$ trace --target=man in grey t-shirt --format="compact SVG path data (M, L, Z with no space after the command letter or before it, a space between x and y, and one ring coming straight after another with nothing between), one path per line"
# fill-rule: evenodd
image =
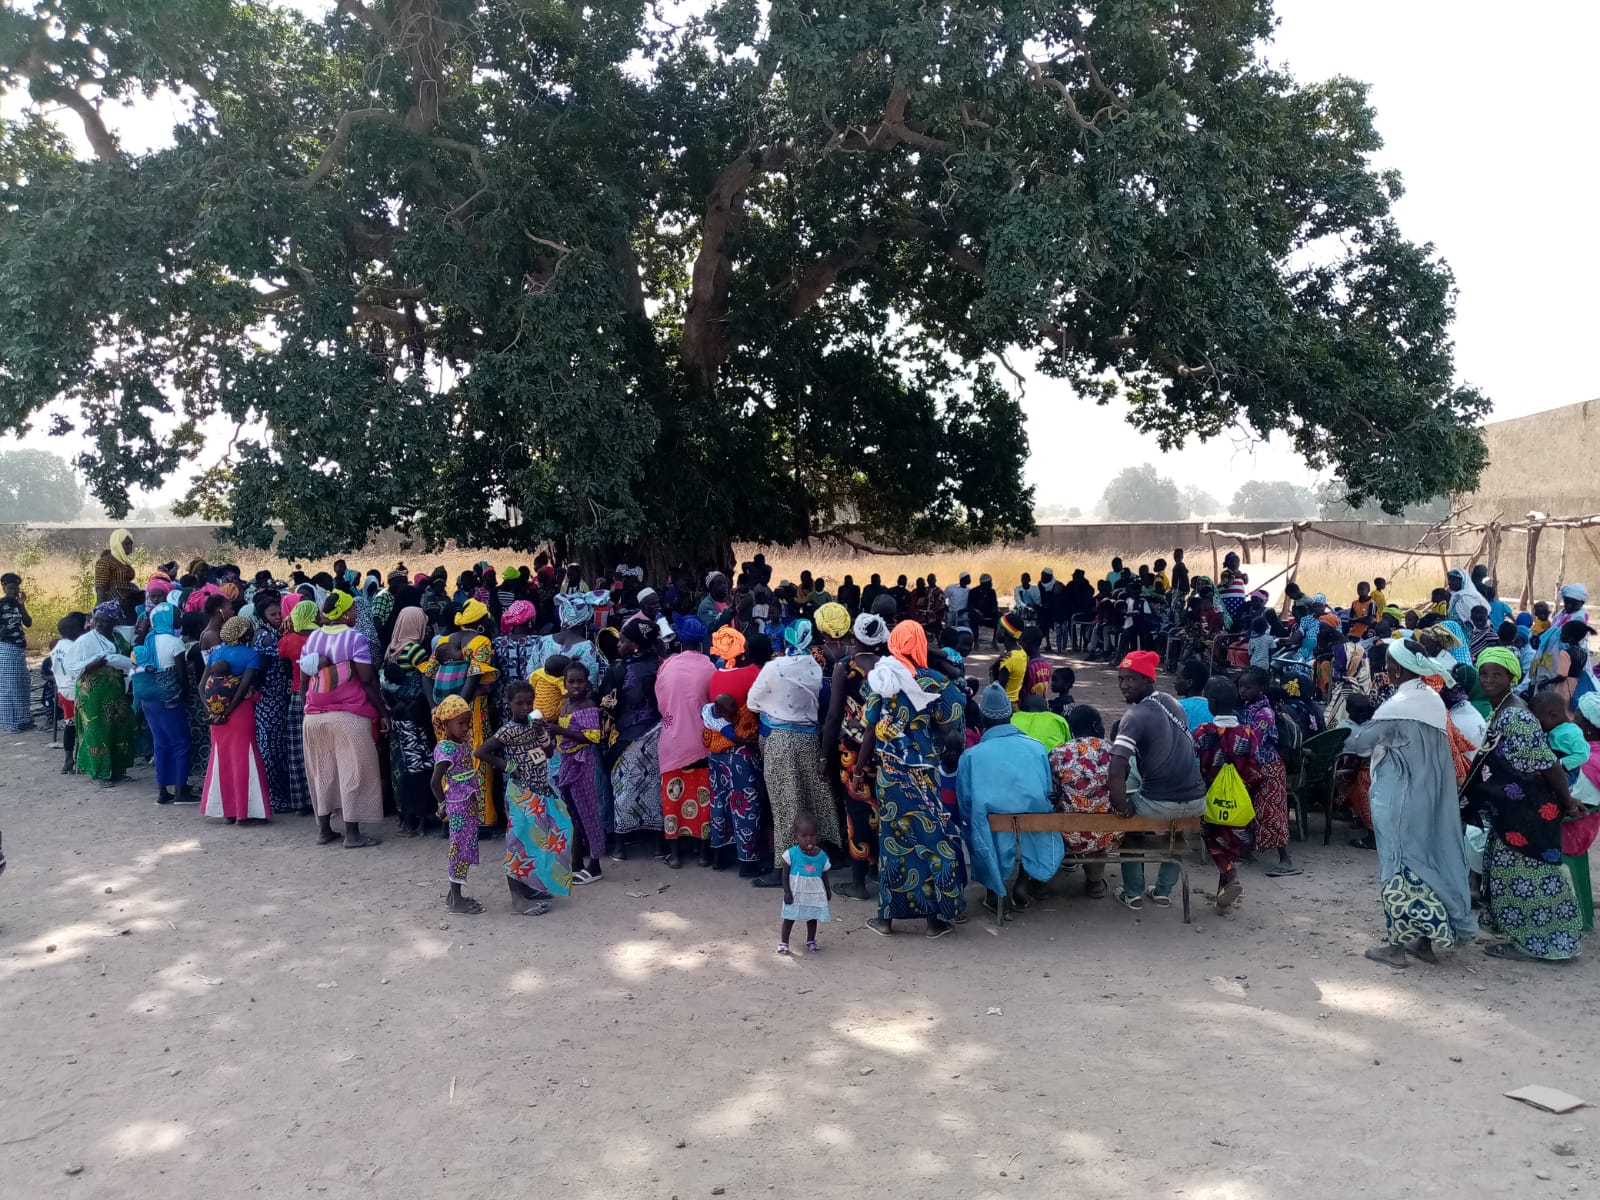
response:
M1175 699L1156 690L1157 653L1135 650L1124 657L1118 668L1118 687L1129 706L1118 725L1108 774L1109 796L1113 811L1123 816L1141 815L1172 818L1199 815L1204 811L1205 790L1185 712ZM1146 894L1144 864L1127 863L1122 866L1123 886L1115 892L1119 902L1132 909L1141 909ZM1160 907L1170 907L1170 895L1181 875L1177 864L1165 863L1159 867L1156 884L1147 895ZM1140 779L1140 790L1130 798L1128 787L1130 767L1136 760ZM1127 834L1123 845L1138 846L1142 837L1162 835Z

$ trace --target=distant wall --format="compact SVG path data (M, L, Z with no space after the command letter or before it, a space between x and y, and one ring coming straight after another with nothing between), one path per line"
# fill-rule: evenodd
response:
M1600 511L1600 469L1594 454L1600 443L1600 400L1591 400L1527 417L1490 423L1483 429L1489 458L1477 491L1462 500L1471 506L1465 519L1478 522L1523 520L1531 510L1553 517L1587 516ZM1533 591L1536 597L1552 596L1560 583L1582 581L1593 589L1600 585L1600 529L1581 531L1546 530L1540 541ZM1516 595L1526 576L1526 536L1508 533L1503 540L1498 567L1501 590Z
M1168 522L1081 523L1039 526L1035 535L1017 544L1029 549L1123 546L1130 553L1195 547L1209 544L1200 531L1208 522ZM1426 524L1348 521L1344 522L1318 522L1318 527L1340 536L1380 546L1409 549L1431 528ZM1219 518L1208 523L1214 527L1253 535L1286 526L1287 520L1256 521ZM1219 537L1220 552L1236 548L1236 543ZM1269 539L1269 547L1287 545L1287 537ZM1312 535L1307 540L1307 546L1331 544Z

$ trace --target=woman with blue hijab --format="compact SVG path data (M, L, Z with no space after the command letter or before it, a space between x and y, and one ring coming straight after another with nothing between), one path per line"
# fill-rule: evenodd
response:
M181 676L182 640L175 633L175 608L164 603L149 611L149 628L133 651L132 687L135 702L143 713L153 740L153 762L158 790L157 804L188 803L195 799L187 783L190 764L190 736Z

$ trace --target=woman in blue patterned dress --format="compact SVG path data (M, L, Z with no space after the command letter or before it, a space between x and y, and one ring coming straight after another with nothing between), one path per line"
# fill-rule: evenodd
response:
M875 768L873 783L879 815L879 913L866 924L874 933L892 935L894 919L925 917L929 938L942 937L964 918L965 902L960 884L961 840L957 825L941 801L938 774L941 753L947 740L961 737L965 699L959 685L928 666L926 637L920 625L904 620L890 633L889 654L881 657L868 675L864 737L856 771L865 781Z
M1582 919L1571 884L1561 864L1561 817L1581 815L1583 810L1570 794L1567 778L1537 719L1511 690L1520 677L1520 663L1512 650L1492 646L1478 657L1479 683L1494 708L1485 739L1466 782L1466 799L1480 806L1488 839L1483 861L1490 927L1510 940L1490 945L1485 952L1499 958L1557 961L1577 956L1582 938Z

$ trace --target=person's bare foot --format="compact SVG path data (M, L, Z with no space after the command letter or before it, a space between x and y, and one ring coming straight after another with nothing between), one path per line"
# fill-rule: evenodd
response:
M1384 945L1367 949L1364 953L1365 958L1399 969L1407 968L1408 964L1404 948L1396 945Z
M1431 939L1425 938L1420 938L1406 948L1412 955L1422 961L1431 965L1437 965L1439 961L1431 943Z
M325 845L340 840L340 834L330 829L320 831L317 838L317 845Z
M850 898L864 901L869 899L869 893L867 888L864 884L858 885L852 882L847 882L837 886L834 890L839 894Z
M446 906L449 911L464 915L475 915L483 912L483 905L473 898L462 895L449 895L447 899Z

